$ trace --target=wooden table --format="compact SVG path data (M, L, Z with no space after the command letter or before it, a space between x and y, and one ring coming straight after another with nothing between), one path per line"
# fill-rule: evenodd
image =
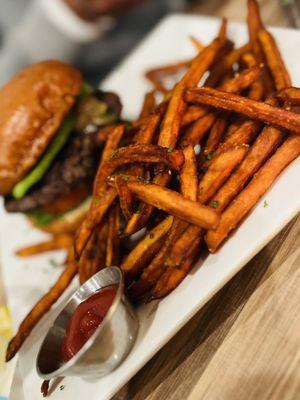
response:
M278 400L296 400L300 398L300 217L297 217L286 227L183 328L115 397L114 400ZM245 20L246 8L246 0L204 0L188 10L209 15L224 16L234 20ZM264 22L269 25L289 26L278 1L261 0L261 8Z
M300 217L297 217L286 227L214 297L115 397L114 400L266 400L296 400L300 398ZM225 16L234 20L244 20L246 12L245 0L206 0L188 10L208 15ZM266 24L286 26L288 25L277 0L261 0L262 15Z

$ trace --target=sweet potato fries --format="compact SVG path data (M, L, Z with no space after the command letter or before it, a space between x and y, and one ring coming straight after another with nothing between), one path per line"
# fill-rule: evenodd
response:
M249 42L237 49L226 36L227 21L223 21L217 37L205 47L196 42L198 54L192 59L149 70L146 75L155 87L146 96L140 115L129 129L122 123L101 134L106 140L94 186L90 210L75 236L75 256L70 255L66 269L52 289L40 301L27 316L8 347L7 360L12 358L43 314L45 314L78 272L82 283L102 267L117 264L123 270L128 294L135 303L165 296L178 286L188 273L205 243L211 252L216 252L223 242L251 210L280 174L300 153L300 115L295 107L300 105L300 89L291 87L291 80L273 36L263 27L256 0L248 0L248 18ZM39 250L69 246L69 238L61 238L55 242L39 245ZM168 90L162 81L163 77L179 72L184 75ZM157 105L156 91L163 93L163 100ZM35 249L30 248L22 251L22 255L33 254Z

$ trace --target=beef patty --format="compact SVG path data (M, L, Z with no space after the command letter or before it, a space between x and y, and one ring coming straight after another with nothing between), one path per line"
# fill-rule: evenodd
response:
M15 199L10 196L5 198L5 207L8 212L24 212L29 211L50 203L62 195L69 193L75 187L85 182L88 177L94 176L98 162L99 144L96 147L96 134L91 134L73 133L69 141L54 162L41 181L31 189L25 197L21 199Z

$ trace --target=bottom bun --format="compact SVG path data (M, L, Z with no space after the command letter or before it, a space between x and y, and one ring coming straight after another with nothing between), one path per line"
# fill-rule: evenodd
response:
M27 217L33 226L41 230L55 235L63 233L70 233L75 232L84 219L88 211L91 201L90 197L87 199L77 207L64 214L58 218L46 225L39 225L34 217L28 216Z

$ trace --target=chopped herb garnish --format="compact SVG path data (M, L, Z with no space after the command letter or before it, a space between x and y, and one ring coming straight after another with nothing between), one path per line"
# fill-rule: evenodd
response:
M61 391L65 389L65 385L60 385L59 389L61 390Z
M144 184L146 184L146 185L150 183L150 178L148 178L144 180Z
M130 121L125 121L125 125L126 129L130 129L133 125Z
M95 205L99 205L101 201L99 197L95 197L97 198L94 198L94 203Z
M217 208L219 204L218 200L213 200L212 204L214 208Z
M113 158L117 157L118 153L118 150L114 150L112 153L111 158Z
M171 153L175 150L174 149L173 147L169 147L167 150L167 153Z
M54 259L50 258L49 261L49 263L51 266L57 268L55 267L60 267L61 265L61 263L59 263Z
M206 156L207 160L211 160L213 156L212 154L207 154Z
M263 204L264 209L265 208L269 206L267 205L269 205L267 201L265 200Z
M77 163L73 166L76 168L81 168L81 164L79 163Z
M154 234L152 233L151 232L149 236L151 240L152 239L154 238Z
M140 214L142 210L142 206L140 203L136 208L135 212L136 214Z
M126 182L129 181L130 178L129 175L123 175L123 178Z
M137 176L136 178L138 182L141 182L139 183L143 182L143 177L141 176Z

